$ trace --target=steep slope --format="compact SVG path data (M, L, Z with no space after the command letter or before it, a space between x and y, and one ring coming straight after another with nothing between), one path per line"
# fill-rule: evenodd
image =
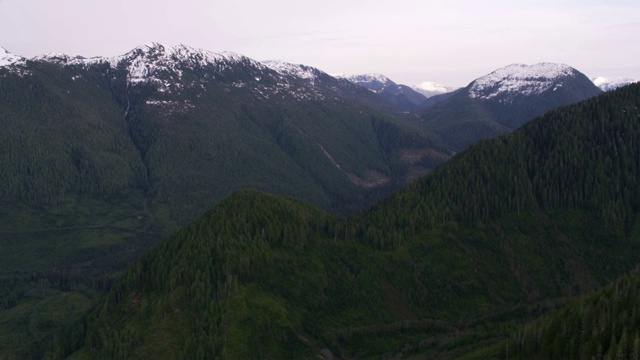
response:
M378 74L365 74L361 75L354 75L343 77L353 83L361 86L373 92L397 109L405 111L411 111L416 109L426 100L425 96L408 86L400 84L397 84L385 76Z
M119 57L85 59L55 53L28 60L20 58L0 68L0 266L0 333L12 335L0 338L0 357L28 357L45 335L66 322L70 322L102 292L109 289L113 277L159 240L197 217L237 189L255 188L300 198L343 216L366 206L451 156L424 132L367 104L380 104L379 98L365 89L318 72L313 83L300 76L278 72L258 62L234 53L219 54L182 45L170 46L155 43L139 47Z
M640 258L640 193L637 175L640 171L640 130L639 113L640 85L634 85L567 107L558 108L509 135L476 144L423 179L398 192L380 204L343 222L303 204L251 191L238 192L135 264L108 296L65 341L51 351L83 357L113 357L144 358L167 352L179 357L202 358L267 357L324 358L410 357L452 358L498 342L523 318L527 319L612 280L636 266Z
M597 95L602 92L584 75L571 67L562 64L540 63L531 66L516 64L499 69L470 83L467 87L454 93L443 101L426 103L425 107L421 112L421 118L426 129L432 130L439 134L457 150L461 150L478 140L510 132L530 120L555 107L572 103Z

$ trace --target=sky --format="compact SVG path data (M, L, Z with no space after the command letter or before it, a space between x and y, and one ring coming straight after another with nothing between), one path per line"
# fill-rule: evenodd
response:
M259 60L280 60L313 66L331 74L381 73L398 83L413 85L427 80L450 86L462 86L501 67L515 63L557 62L569 65L591 77L601 76L640 79L640 0L445 0L321 0L0 0L0 46L15 54L30 57L53 52L90 57L121 55L140 45L152 42L183 44L216 52L231 51Z

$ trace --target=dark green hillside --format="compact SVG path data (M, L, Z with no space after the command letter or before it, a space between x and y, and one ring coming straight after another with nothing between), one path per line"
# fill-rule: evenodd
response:
M122 108L112 97L106 82L73 81L71 72L52 64L33 63L30 68L34 76L20 77L0 72L0 209L0 358L27 358L38 348L36 344L61 325L73 322L109 288L115 274L140 256L140 252L166 235L166 226L157 224L146 208L148 179L145 167L129 138Z
M172 358L287 358L310 358L322 354L345 358L409 357L446 359L492 353L490 357L500 356L496 348L518 325L617 278L637 266L640 259L640 225L639 214L640 132L640 85L633 85L574 105L556 109L512 134L476 144L445 165L376 206L347 220L339 220L299 202L250 191L238 192L155 249L129 269L106 299L63 337L69 341L51 341L51 355L79 358L107 357L148 358L170 353Z
M240 191L225 200L200 219L179 232L139 260L112 290L105 303L92 311L86 319L86 333L82 334L82 328L75 330L70 342L57 342L54 346L58 355L82 343L84 349L74 357L105 358L159 358L171 354L171 358L254 358L259 357L282 358L313 358L324 346L318 337L328 328L364 325L394 319L390 313L378 311L384 307L381 284L375 282L378 262L366 248L357 243L345 243L343 237L344 230L337 219L298 201L266 195L255 191ZM331 232L336 238L326 237Z
M52 64L42 63L33 63L32 72L37 75L21 77L11 74L0 77L0 156L1 162L0 181L3 185L0 189L0 201L35 203L54 206L68 194L106 197L126 191L143 189L147 181L144 165L130 139L122 108L112 97L110 90L104 83L72 80L73 73Z
M450 146L457 150L461 150L481 139L489 138L509 133L513 130L495 121L495 117L490 110L485 108L482 104L472 99L463 91L459 91L446 99L431 106L422 111L420 115L424 127L437 134L447 141Z

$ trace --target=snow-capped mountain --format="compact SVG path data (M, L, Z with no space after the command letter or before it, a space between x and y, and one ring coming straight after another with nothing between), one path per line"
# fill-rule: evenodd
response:
M533 65L515 64L504 67L473 81L468 88L469 96L473 98L489 99L515 95L522 96L526 96L539 95L546 91L550 90L555 91L563 86L566 79L577 76L578 71L569 66L563 64L545 63L541 63Z
M424 108L421 117L426 128L439 134L457 150L461 150L477 140L510 132L532 119L555 107L573 103L600 94L601 90L582 73L571 67L563 64L541 63L533 65L514 64L496 70L471 82L467 87L451 93L448 97L437 103Z
M428 98L437 95L439 95L451 92L458 88L447 86L433 82L428 81L426 82L422 82L414 86L413 85L413 89L422 94Z
M345 79L353 83L364 87L377 94L398 109L407 111L415 109L426 100L425 96L408 86L395 83L386 76L379 74L370 73L368 74L341 76Z
M157 85L160 92L166 92L174 90L178 90L186 85L196 85L193 83L185 84L184 72L202 72L207 77L215 78L215 74L222 74L239 64L249 65L259 69L263 66L259 63L241 55L230 52L216 53L183 45L168 45L154 42L137 47L123 55L111 57L97 57L91 58L73 57L63 54L54 53L36 57L32 60L50 62L68 66L80 66L84 67L105 64L109 65L113 69L125 69L127 74L127 84L150 83Z
M604 91L610 91L623 86L634 83L639 81L634 79L619 77L612 78L606 77L597 77L592 79L593 83L597 86Z

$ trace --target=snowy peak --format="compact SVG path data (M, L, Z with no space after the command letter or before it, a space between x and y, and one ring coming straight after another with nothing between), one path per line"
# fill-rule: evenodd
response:
M143 60L148 63L156 63L162 65L181 63L192 67L201 66L199 67L226 62L240 62L248 59L243 56L229 52L217 53L180 44L178 45L171 45L156 43L154 42L137 47L128 53L116 58L118 60Z
M426 81L428 82L423 82L413 86L413 89L429 98L429 97L454 91L457 88L443 85L434 82Z
M216 53L183 45L168 45L156 43L150 43L136 48L124 55L112 58L96 58L80 60L85 63L108 62L113 67L125 65L128 70L128 83L153 82L161 82L161 77L168 77L174 80L181 80L183 71L187 69L215 68L218 72L222 72L237 63L247 61L251 62L248 58L234 53Z
M11 53L5 49L1 47L0 48L0 67L9 66L18 63L22 63L27 60L26 59L20 56Z
M512 95L523 95L527 96L538 95L548 90L555 90L563 85L563 79L569 77L574 77L579 72L571 67L563 64L543 63L533 65L515 64L504 67L473 81L468 87L470 97L475 98L490 99L503 94Z
M638 82L638 80L627 78L618 77L614 78L602 77L595 77L597 78L591 79L593 83L603 91L610 91L623 86Z

